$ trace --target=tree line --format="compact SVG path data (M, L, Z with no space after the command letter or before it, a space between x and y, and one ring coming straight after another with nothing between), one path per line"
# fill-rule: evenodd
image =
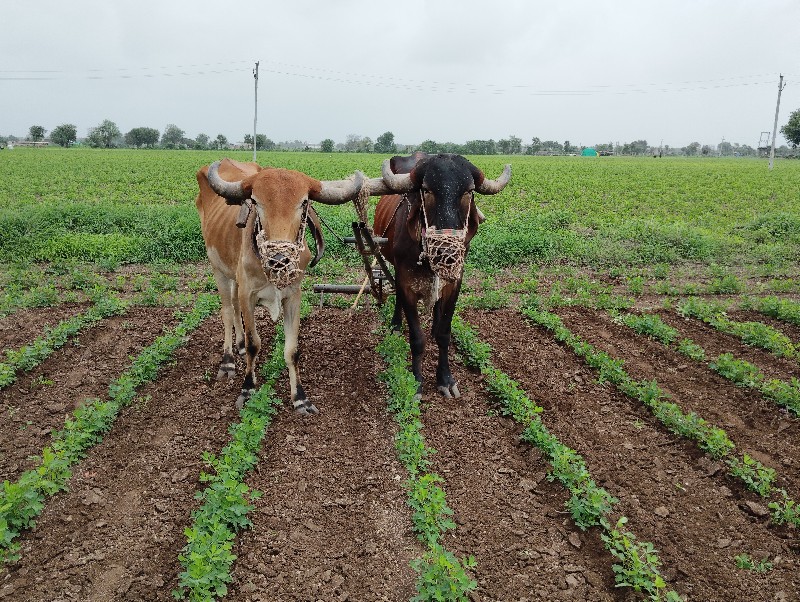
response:
M533 137L529 143L514 135L498 140L470 140L462 144L427 140L415 145L400 145L395 142L393 132L387 131L376 138L374 143L370 137L350 134L344 143L336 143L328 137L316 145L298 140L276 143L263 134L244 134L241 147L252 149L254 142L257 150L294 150L331 152L358 152L386 154L419 150L429 153L454 153L468 155L512 155L517 154L540 155L565 155L578 154L586 147L573 145L568 139L562 142ZM167 125L163 132L151 127L135 127L123 135L114 121L106 119L95 127L89 129L88 134L80 143L95 148L148 148L214 150L228 149L232 146L222 133L212 139L202 132L193 139L186 137L184 130L173 124ZM607 154L644 156L758 156L759 150L748 145L723 141L714 146L693 142L684 147L654 146L642 139L621 144L612 142L595 144L591 147L601 155ZM776 148L776 156L796 156L793 152L800 144L800 108L791 113L788 122L779 130L792 146L792 151L786 145ZM52 130L49 138L52 143L65 147L79 144L76 125L62 124ZM28 139L34 142L44 141L47 131L41 124L29 127ZM0 144L18 141L14 136L0 136Z

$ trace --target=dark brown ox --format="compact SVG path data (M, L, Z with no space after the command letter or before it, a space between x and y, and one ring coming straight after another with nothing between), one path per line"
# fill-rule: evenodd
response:
M418 382L418 395L422 393L422 378L421 365L426 342L419 320L418 303L423 300L427 311L433 305L432 335L439 348L436 382L438 391L446 397L460 397L458 386L450 371L448 357L452 320L462 281L464 263L470 243L484 217L475 203L474 192L490 196L501 191L511 178L511 166L507 165L498 180L487 180L482 171L460 155L448 154L429 155L419 152L409 157L395 157L383 163L383 178L369 180L370 194L383 194L375 211L374 233L389 238L383 252L396 269L396 304L392 322L392 330L401 331L403 312L408 322L413 374Z
M285 334L284 357L288 368L292 401L295 409L302 414L315 414L317 409L304 392L298 372L299 356L298 343L302 277L306 269L318 261L324 247L318 220L311 203L341 204L357 197L363 182L363 175L357 171L350 180L320 181L299 172L285 169L261 167L255 163L242 163L226 159L199 170L197 176L200 191L195 202L200 215L203 236L221 300L224 329L223 355L217 378L235 376L234 330L238 354L246 356L246 371L242 389L235 405L240 409L256 387L254 367L261 343L254 320L254 310L257 303L266 306L273 321L278 321L282 311ZM311 230L316 241L317 255L313 258L305 242L306 226Z

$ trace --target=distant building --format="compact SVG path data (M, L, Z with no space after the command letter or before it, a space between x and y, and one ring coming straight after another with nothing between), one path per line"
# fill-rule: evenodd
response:
M32 141L17 141L16 144L17 146L34 147L40 147L49 146L49 141L40 141L36 142Z

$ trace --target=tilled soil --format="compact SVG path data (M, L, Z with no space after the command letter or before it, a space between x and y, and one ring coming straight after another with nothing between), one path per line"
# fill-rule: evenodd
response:
M91 306L79 304L64 304L59 306L48 308L20 309L8 316L0 318L0 344L2 349L16 349L31 342L36 338L42 336L46 328L51 328L63 320L68 319L86 311Z
M396 458L393 442L395 427L386 410L385 387L377 381L384 365L375 350L378 343L374 313L360 313L353 317L340 310L323 309L314 312L301 326L301 365L304 389L321 413L305 418L287 410L280 413L270 428L257 470L248 480L248 485L263 492L252 518L255 527L241 536L236 552L239 557L235 570L235 585L228 600L281 601L407 600L414 595L415 574L409 560L421 556L422 548L411 532L411 522L402 482L408 477ZM287 383L282 379L278 394L288 400Z
M173 324L173 311L165 308L132 308L124 315L104 319L79 333L32 371L19 374L16 382L0 391L0 411L4 419L0 421L0 480L16 480L20 474L36 465L34 457L41 453L43 447L50 444L50 432L63 428L65 418L87 399L107 397L108 385L122 374L130 363L129 359L155 340L164 326L169 327Z
M423 552L413 533L402 484L407 475L396 459L393 422L386 410L386 391L377 378L384 365L375 350L379 339L373 314L317 309L301 328L301 373L306 390L321 412L316 417L297 417L286 400L265 436L259 464L246 482L263 493L250 517L255 525L238 537L230 600L406 600L413 596L416 575L408 563ZM233 407L241 379L215 381L222 336L221 320L215 315L196 330L155 382L142 388L136 402L122 412L113 428L76 468L67 490L49 500L35 530L22 535L23 559L0 571L0 599L42 601L170 600L181 568L177 558L196 507L202 451L217 453L229 441L228 426L239 418ZM517 380L544 409L543 422L557 436L584 456L595 479L620 501L616 508L631 520L626 527L658 548L669 583L691 600L794 600L799 590L796 532L772 528L746 506L758 498L738 487L691 445L665 431L639 403L596 381L592 371L542 329L528 325L516 311L470 312L466 316L493 347L495 364ZM434 390L434 344L428 343L423 434L436 451L432 469L440 475L457 527L443 536L444 545L459 556L475 555L476 600L633 600L631 591L613 587L612 558L603 548L597 530L579 531L564 507L568 492L545 478L548 468L537 450L519 442L519 427L496 413L481 385L481 377L451 362L463 396L457 400L444 400ZM129 358L172 322L171 311L134 307L121 319L111 319L80 335L80 347L62 349L23 379L52 380L65 400L104 394L107 383L88 393L84 360L97 362L97 349L108 348L104 382L113 379L131 363ZM739 444L766 455L790 486L799 480L796 462L782 463L796 438L795 424L777 412L774 424L763 418L760 399L737 396L739 390L704 376L679 395L699 398L738 425L743 436L751 427L763 438L786 421L790 424L769 442ZM645 338L612 329L608 340L625 354L643 354ZM661 352L647 356L654 372L686 373L685 360ZM575 310L573 328L587 338L606 323L600 316ZM733 557L742 553L772 562L773 570L760 574L736 568ZM9 402L30 412L48 400L18 391L16 384L9 388ZM271 346L273 328L263 312L258 314L265 354ZM288 379L284 373L278 382L278 395L288 401ZM40 432L37 445L47 445L49 435ZM46 410L34 422L37 426L50 415Z
M630 519L627 525L640 539L654 543L664 564L662 573L677 590L692 600L735 601L796 599L799 585L796 551L791 550L797 536L769 527L764 520L742 509L756 497L732 485L714 465L687 443L667 432L639 403L611 387L598 384L592 371L568 349L558 344L545 329L528 325L515 311L469 312L466 318L479 329L481 337L492 345L495 365L519 381L528 394L543 407L542 421L560 440L583 455L594 478L620 501L615 508ZM735 568L734 556L743 553L759 559L769 558L774 567L770 572L760 574ZM569 326L585 337L597 318L582 315L579 310L570 310ZM627 349L638 349L640 342L628 334L613 343ZM701 394L708 385L702 380L694 393ZM796 477L796 467L785 469Z
M614 323L606 312L579 308L562 308L558 312L564 320L566 326L599 349L624 360L627 372L636 380L656 379L661 387L685 411L693 411L711 423L724 429L740 451L746 453L778 471L780 485L786 488L792 498L800 500L800 422L753 390L739 387L706 367L647 337L637 337L625 326ZM767 353L762 362L765 366L771 356Z
M458 399L441 399L435 389L436 360L435 345L429 344L426 360L426 408L423 418L426 440L437 452L433 457L433 471L444 477L447 499L458 527L443 538L444 545L460 557L474 555L478 564L473 576L478 583L477 598L486 601L517 600L615 600L610 557L604 553L597 533L582 533L567 516L563 506L569 496L562 487L545 479L549 466L537 449L519 442L521 430L512 420L497 416L477 377L451 360L451 367L462 394Z

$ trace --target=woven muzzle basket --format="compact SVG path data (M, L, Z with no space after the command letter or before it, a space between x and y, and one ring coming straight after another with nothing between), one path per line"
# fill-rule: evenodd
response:
M268 240L263 230L256 235L256 241L262 266L268 281L280 289L284 289L302 277L305 272L299 266L300 254L305 246L290 241L280 240ZM284 256L278 261L274 258L278 255Z
M463 271L465 256L465 247L467 228L462 229L426 230L423 235L424 252L428 259L432 271L442 279L451 282L461 278Z

